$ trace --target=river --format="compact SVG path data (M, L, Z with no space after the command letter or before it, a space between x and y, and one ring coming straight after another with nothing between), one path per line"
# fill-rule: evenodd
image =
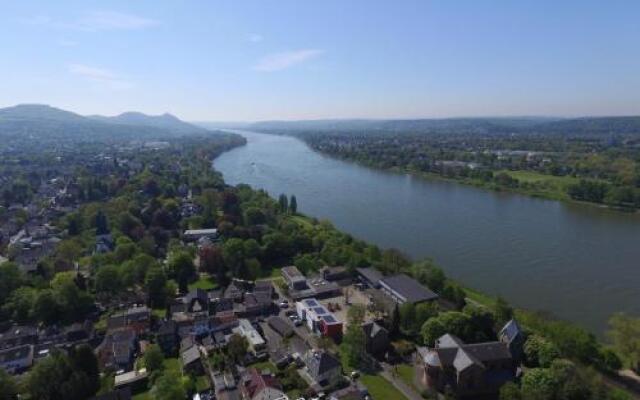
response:
M620 310L640 316L640 217L585 205L577 205L532 198L516 194L493 192L458 184L375 170L331 158L312 151L306 144L296 138L235 130L248 139L247 145L228 152L214 160L214 167L222 173L229 184L244 183L267 190L274 198L282 193L297 195L299 212L332 221L335 226L359 238L386 248L395 247L416 259L432 257L451 277L468 286L493 295L501 295L515 305L534 310L550 311L558 317L578 323L601 336L606 329L606 322L612 313Z

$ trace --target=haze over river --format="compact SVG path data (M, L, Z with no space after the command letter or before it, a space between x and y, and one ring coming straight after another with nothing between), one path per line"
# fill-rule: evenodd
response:
M600 335L606 328L606 321L613 312L622 310L640 316L640 216L587 206L572 205L513 194L493 192L448 182L427 180L411 176L380 171L333 159L312 151L306 144L296 138L241 131L234 131L246 137L249 143L222 155L213 162L229 184L245 183L267 190L274 198L283 193L296 195L299 211L310 216L329 219L335 226L361 239L372 242L384 248L395 247L416 259L431 257L453 278L465 285L493 295L501 295L515 305L531 309L550 311L559 317L579 323Z

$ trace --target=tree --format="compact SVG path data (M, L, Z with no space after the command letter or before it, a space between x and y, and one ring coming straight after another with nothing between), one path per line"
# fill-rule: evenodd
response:
M52 324L58 321L62 312L61 307L56 298L53 291L50 289L44 289L37 294L33 306L32 315L36 320L48 325Z
M616 350L629 364L633 370L640 372L640 318L634 318L622 313L615 313L609 321L610 329L608 333Z
M2 307L2 312L10 318L18 322L24 322L28 320L32 317L32 310L38 294L38 290L27 286L23 286L12 292L8 299Z
M399 334L400 330L401 321L401 317L398 303L395 303L394 309L392 314L390 323L389 324L389 333L392 338L394 338Z
M245 225L255 225L264 224L266 221L266 217L264 213L260 208L256 207L250 207L245 211L244 215Z
M442 269L436 266L432 260L427 259L411 266L411 273L413 277L430 288L432 290L439 293L443 290L446 281L446 277Z
M235 363L240 363L245 357L249 348L249 344L246 338L242 336L237 334L233 334L229 339L226 351L231 360Z
M113 265L106 265L99 268L95 275L95 288L97 293L109 296L117 294L122 288L122 281L117 267Z
M88 379L86 382L87 386L86 391L90 393L94 393L100 388L100 372L97 358L90 346L86 344L81 344L72 349L71 353L71 358L72 368L76 371L85 374Z
M161 370L163 368L164 356L163 352L157 344L153 344L148 347L145 352L144 357L144 364L147 370L151 373Z
M18 386L14 378L5 371L4 369L0 368L0 400L16 400L18 395Z
M187 394L181 379L175 372L167 372L158 378L150 391L150 397L154 400L184 400L187 396Z
M231 238L224 243L223 248L223 256L225 265L229 267L233 276L238 276L240 271L244 265L245 253L244 240L237 238Z
M518 385L512 382L506 382L500 389L499 395L500 400L520 400L521 398L520 387L519 389Z
M553 343L538 335L531 335L527 340L524 346L524 351L526 364L531 367L548 367L552 361L559 357L559 352L557 348Z
M406 302L400 306L400 325L402 333L406 335L412 335L416 332L412 331L415 327L416 315L416 309L415 305L411 302Z
M285 194L281 194L279 197L278 203L280 212L282 213L286 213L288 209L288 199L286 195Z
M170 253L167 265L169 271L169 275L177 281L181 292L185 292L188 291L188 283L194 279L196 275L195 266L193 262L193 258L189 252L181 250Z
M24 279L18 265L12 262L6 262L0 265L0 304L3 304L12 292L20 287L23 283Z
M463 340L468 341L473 338L474 333L474 329L471 318L462 312L452 311L441 313L437 316L426 321L422 327L421 332L424 341L427 345L432 346L438 338L446 333L449 333L459 337Z
M521 387L522 400L542 400L553 399L557 384L553 374L549 369L543 368L535 368L526 372L522 380Z
M292 195L289 202L289 210L291 214L295 215L297 212L297 207L298 207L297 203L297 199L295 195Z
M94 395L97 389L97 361L94 368L85 350L79 350L83 353L77 361L56 350L36 364L28 374L24 384L26 393L33 399L46 400L84 400ZM84 367L88 367L90 371L80 370Z
M107 234L110 232L108 226L107 218L105 214L101 211L99 211L96 215L95 219L96 235L102 235Z
M145 284L150 304L153 308L164 307L167 297L166 288L167 282L167 278L161 267L155 267L148 270L145 280Z
M353 368L362 368L364 365L366 349L366 339L362 325L367 310L362 305L354 305L348 309L348 325L345 335L343 339L342 348L346 353L348 365Z

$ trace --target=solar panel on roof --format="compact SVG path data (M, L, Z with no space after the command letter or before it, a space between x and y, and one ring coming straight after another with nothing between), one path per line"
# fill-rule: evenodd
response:
M317 301L312 299L310 299L306 301L309 306L313 307L317 307L319 305Z
M323 307L315 307L313 310L316 314L321 315L328 314L328 311Z
M335 318L331 315L325 315L327 316L323 316L324 321L325 321L329 323L333 323L337 322Z

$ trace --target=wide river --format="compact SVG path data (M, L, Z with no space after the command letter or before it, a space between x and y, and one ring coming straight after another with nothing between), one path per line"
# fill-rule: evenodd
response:
M513 194L498 193L447 182L427 180L411 176L384 172L333 159L314 152L303 142L295 138L242 131L234 131L246 137L249 144L223 154L213 162L229 184L245 183L265 190L275 197L282 193L296 195L300 211L311 216L328 219L341 229L359 238L386 248L395 247L416 259L431 257L451 276L465 285L493 295L501 295L515 305L531 309L549 311L562 318L579 323L600 335L606 330L606 321L613 312L624 311L640 316L640 217L589 206L571 205Z

